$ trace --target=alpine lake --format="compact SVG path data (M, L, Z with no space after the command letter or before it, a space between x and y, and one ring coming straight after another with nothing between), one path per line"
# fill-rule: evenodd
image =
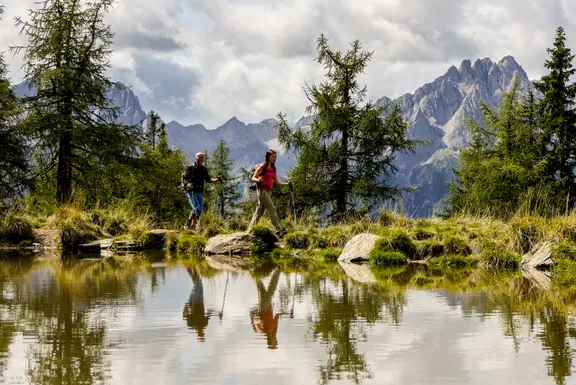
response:
M258 263L240 257L207 257L201 260L171 259L159 251L117 254L112 257L63 260L51 254L3 253L0 259L0 382L4 384L254 384L510 384L576 384L572 371L575 360L576 332L576 279L544 276L548 287L539 279L518 271L490 271L483 269L442 269L419 265L382 269L336 263L323 265Z

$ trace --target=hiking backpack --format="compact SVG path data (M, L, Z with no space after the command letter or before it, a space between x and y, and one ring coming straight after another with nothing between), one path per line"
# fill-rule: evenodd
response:
M257 168L265 164L266 163L259 163L255 165L251 168L251 169L249 177L249 186L248 186L250 190L254 191L258 189L260 184L256 182L253 182L251 179L255 172L256 172ZM275 165L274 164L272 167L275 171L276 169Z

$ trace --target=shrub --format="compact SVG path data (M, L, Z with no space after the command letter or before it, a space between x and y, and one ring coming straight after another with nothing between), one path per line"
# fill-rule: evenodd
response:
M444 252L444 246L442 242L434 240L427 240L421 242L418 246L418 254L422 259L440 257Z
M395 216L393 212L388 210L386 210L380 212L378 218L378 223L382 226L389 226L393 224L394 222L394 216Z
M554 260L565 259L572 260L576 261L576 246L569 242L562 242L552 247L552 256Z
M533 246L541 240L544 232L544 221L541 217L527 216L516 217L511 220L510 225L510 230L512 234L513 247L516 251L524 254L530 251Z
M409 260L403 253L400 252L384 251L376 248L371 251L369 258L371 264L378 267L403 265L407 264Z
M517 268L520 264L522 257L515 253L508 252L502 249L487 249L482 254L482 258L488 266L499 268L508 269L513 269Z
M377 240L375 245L375 249L382 251L396 252L400 252L410 259L416 259L417 255L417 248L413 241L408 235L401 231L394 231Z
M269 252L274 249L275 245L278 240L277 236L274 233L270 228L260 225L258 225L253 227L250 233L254 236L254 239L251 248L252 252L256 254Z
M185 234L181 236L181 237L176 246L176 250L180 253L191 254L198 256L202 255L204 249L207 242L205 238L201 236L197 235L191 235Z
M27 217L10 212L2 218L0 220L0 242L5 242L13 244L17 244L26 241L30 241L34 239L33 226L31 222Z
M435 234L431 231L427 229L421 228L417 228L414 232L414 239L419 240L425 240L429 239L434 238Z
M319 258L325 262L328 263L337 262L338 258L342 252L342 249L338 249L330 248L331 249L322 250L317 254L318 258Z
M444 240L444 252L449 255L461 255L466 256L471 254L472 252L471 248L466 240L461 237L454 235L448 235Z
M310 244L310 240L308 234L304 232L293 232L285 235L285 241L288 247L295 249L307 249Z

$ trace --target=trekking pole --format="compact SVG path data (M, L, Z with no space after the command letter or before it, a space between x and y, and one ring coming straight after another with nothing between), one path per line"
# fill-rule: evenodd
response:
M296 213L295 204L295 199L294 197L293 186L291 182L289 186L291 193L292 205L294 220L294 224L297 225Z
M219 312L219 317L221 321L223 315L224 307L226 296L228 284L229 276L229 272L228 270L226 280L225 287L222 304L220 314Z

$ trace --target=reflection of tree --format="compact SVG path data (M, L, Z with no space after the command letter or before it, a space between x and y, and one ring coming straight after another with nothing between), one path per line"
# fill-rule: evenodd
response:
M27 354L27 373L30 384L92 384L105 382L109 373L109 364L106 360L105 350L106 326L119 304L133 304L136 297L137 270L127 265L115 265L112 261L91 263L69 261L65 263L53 262L37 264L34 269L28 270L6 268L12 263L0 262L0 286L11 285L11 299L1 297L1 304L10 306L9 311L11 317L9 324L18 326L25 336L33 338L37 342L30 344ZM10 327L3 327L0 336L0 350L7 350L10 342ZM9 312L3 311L2 318Z
M540 320L543 325L543 330L538 336L546 350L549 350L549 354L546 360L548 367L548 374L554 378L557 384L565 384L565 378L571 376L572 356L572 352L568 340L569 337L576 338L576 329L568 325L567 319L566 315L559 313L554 309L548 307L543 309L539 313Z
M372 378L372 374L363 354L357 353L357 342L366 339L364 323L373 324L383 318L384 305L388 304L392 320L399 320L403 301L398 295L383 291L373 286L351 286L348 280L336 281L337 286L333 291L320 280L316 280L311 286L311 293L317 310L316 316L312 326L314 339L320 338L327 346L328 359L320 368L320 384L326 384L332 379L339 379L343 373L347 373L350 380L357 384L361 383L363 378Z

